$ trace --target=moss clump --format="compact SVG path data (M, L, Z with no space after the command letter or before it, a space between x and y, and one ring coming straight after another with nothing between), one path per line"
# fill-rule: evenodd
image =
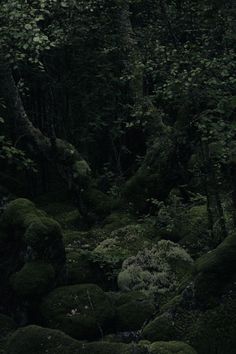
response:
M55 279L55 273L53 267L49 264L41 262L30 262L26 263L20 271L12 275L10 280L12 287L16 293L18 295L22 297L40 296L44 294L53 287Z
M123 256L124 259L132 255L136 255L139 250L145 248L151 247L153 244L152 239L152 235L153 229L149 225L143 224L133 224L118 229L110 233L110 237L104 240L95 248L94 252L101 254L112 256L112 255L116 256L118 255Z
M50 354L70 354L79 353L82 346L80 343L66 335L63 332L44 328L36 326L29 326L17 330L10 338L7 347L7 354L43 354L45 353Z
M143 325L147 322L148 322L155 312L155 307L153 303L149 301L145 300L141 301L137 301L133 300L126 303L122 305L117 308L117 327L119 331L135 331L141 329Z
M58 288L49 294L44 300L41 307L42 314L50 327L60 329L75 338L79 339L96 338L102 335L101 331L105 331L109 329L114 316L114 309L109 299L101 288L93 284L84 284L82 285L76 285Z
M28 199L20 198L9 203L6 209L3 214L2 219L2 223L4 227L4 228L12 230L14 228L25 229L33 222L37 220L41 217L46 215L42 212L43 211L38 210L34 204L30 201Z
M157 246L150 249L145 249L137 254L137 256L126 259L122 266L122 270L118 277L118 286L122 291L139 290L145 293L163 297L165 294L165 302L168 296L174 292L175 292L184 276L191 271L193 261L186 251L178 245L170 241L163 240L158 242Z
M197 349L198 354L216 354L235 354L236 342L236 300L230 300L230 298L227 302L218 306L213 309L209 310L202 314L197 322L193 323L191 330L190 337L190 341L192 345Z
M129 345L121 343L97 342L90 343L80 342L68 336L61 331L44 328L36 326L29 326L18 330L12 335L8 343L7 350L7 354L84 354L131 354L135 352L137 354L147 354L147 351L144 346L136 344Z
M210 245L211 245L211 241L208 230L209 226L208 225L208 217L207 208L205 204L197 205L190 208L184 209L182 213L176 219L176 229L179 234L179 238L181 239L180 244L185 247L192 256L198 257L208 250Z
M90 283L101 284L102 280L102 276L101 271L98 266L96 266L90 259L88 252L71 251L67 253L67 281L69 285Z
M123 212L123 213L116 212L111 214L104 220L103 225L103 229L108 232L112 232L113 231L131 224L134 224L135 221L133 216L129 214Z
M150 354L197 354L195 350L187 344L186 344L182 342L156 342L151 345L149 351Z
M173 320L172 316L167 313L164 314L159 316L152 321L146 326L145 327L143 331L143 338L148 340L152 342L157 341L167 341L176 340L178 337L177 331Z
M92 187L91 187L84 191L83 196L88 209L92 211L95 214L103 217L110 214L114 208L116 203L116 201L112 200L109 196L97 189Z
M45 213L37 209L33 203L26 199L17 199L11 203L10 202L3 215L3 225L8 237L4 242L16 242L16 237L22 252L27 253L27 258L29 258L29 252L31 259L49 259L56 263L64 263L65 258L64 255L64 247L62 241L62 232L59 224L54 220L45 216ZM26 251L27 247L30 249L30 252Z
M62 239L62 233L60 225L54 220L50 218L46 217L42 217L37 221L30 224L25 233L24 239L25 239L26 244L38 252L41 253L51 245Z

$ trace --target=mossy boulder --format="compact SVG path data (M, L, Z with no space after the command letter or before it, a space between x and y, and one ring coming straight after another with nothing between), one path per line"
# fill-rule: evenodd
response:
M25 232L24 239L27 245L32 248L39 258L51 258L52 254L55 248L57 248L61 246L62 237L62 233L60 225L54 220L50 218L46 217L42 217L36 221L31 223Z
M109 296L116 307L117 311L116 314L116 324L118 331L123 332L138 331L146 323L152 318L155 313L156 309L154 304L153 299L149 298L145 293L132 291L125 293L110 293Z
M36 297L44 295L48 291L53 288L55 280L55 272L52 265L46 263L40 262L29 262L24 265L20 271L12 275L10 281L13 289L18 296L30 298L28 297Z
M41 312L46 322L50 327L60 329L75 338L80 339L92 339L100 337L104 331L110 330L110 327L114 318L114 309L109 299L100 287L93 284L83 284L57 288L44 299L41 306Z
M5 233L5 238L3 247L8 248L10 244L15 251L14 257L16 257L16 253L18 252L17 256L25 261L46 260L53 264L56 272L60 272L64 265L65 261L65 252L62 237L62 231L60 225L54 220L46 216L45 213L37 209L35 205L30 201L26 199L20 198L9 203L2 217L2 223Z
M90 343L80 342L72 338L60 331L36 326L27 326L29 327L22 328L16 331L11 337L7 346L7 353L10 354L82 354L131 354L135 353L138 354L147 354L148 352L144 346L136 344L129 345L121 343L97 342Z
M235 270L236 262L236 238L234 233L225 239L217 248L207 253L198 259L195 263L194 270L197 275L195 281L195 289L196 297L201 304L204 304L214 306L216 305L224 291L225 286L229 283L235 278L236 274Z
M226 302L212 309L208 310L201 315L197 321L193 322L190 334L190 341L192 345L197 349L198 354L227 354L236 354L236 335L235 337L236 329L236 300L228 299Z
M214 272L220 274L226 274L226 272L234 273L234 268L236 264L236 235L232 234L225 239L217 248L209 252L198 259L195 263L195 271L198 273L205 273Z
M156 318L144 327L142 335L144 339L146 339L152 342L157 341L169 341L178 339L178 333L174 323L173 318L169 313L164 313Z
M152 344L149 349L149 353L152 354L197 354L197 352L191 347L187 344L186 343L173 341L174 342L157 342Z
M4 212L2 218L2 224L5 229L10 230L15 229L13 228L26 229L33 222L37 220L41 217L45 216L45 215L42 211L38 210L34 204L35 203L33 203L27 199L21 198L15 200L10 202Z
M27 254L27 258L36 259L49 259L56 263L60 263L65 261L64 246L62 240L62 233L60 225L53 219L46 217L45 213L37 209L35 205L30 201L26 199L20 198L9 203L2 217L2 224L7 236L5 242L12 243L10 242L18 243L22 253L24 247Z
M70 354L79 353L82 346L81 344L72 338L66 335L60 331L48 329L36 326L28 326L17 330L10 338L7 347L7 354L43 354L45 353L50 354Z
M135 331L141 329L144 324L148 322L155 312L155 307L153 303L147 300L138 301L133 300L117 307L117 327L119 331Z

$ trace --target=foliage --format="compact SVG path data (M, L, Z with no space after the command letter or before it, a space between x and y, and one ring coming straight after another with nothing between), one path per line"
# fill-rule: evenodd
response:
M167 296L170 293L176 290L184 274L191 269L193 261L186 251L176 244L170 241L163 240L158 242L157 246L150 249L145 249L139 252L136 256L128 258L123 264L122 269L118 277L118 284L121 289L125 291L132 290L140 290L146 293L150 293L157 297L163 295Z

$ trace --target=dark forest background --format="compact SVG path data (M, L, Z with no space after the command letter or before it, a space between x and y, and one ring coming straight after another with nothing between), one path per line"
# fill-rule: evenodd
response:
M0 298L0 324L4 330L0 340L0 353L20 354L63 353L85 353L74 340L47 328L59 329L76 339L93 341L106 338L104 344L88 344L86 353L162 353L236 354L235 336L236 320L235 306L236 224L236 21L236 3L232 0L76 0L0 0L0 258L1 283ZM83 320L78 320L77 305L73 303L74 295L92 312ZM53 307L59 297L64 306L58 311ZM44 340L49 334L53 339L52 347ZM90 299L90 286L97 298ZM117 333L130 333L125 337ZM30 349L24 349L27 341ZM14 333L16 326L22 328ZM141 339L149 342L139 344Z

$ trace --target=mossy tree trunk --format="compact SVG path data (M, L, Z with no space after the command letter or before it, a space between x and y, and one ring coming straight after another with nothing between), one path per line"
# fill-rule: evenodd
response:
M79 194L80 188L84 189L86 184L85 182L89 177L90 169L86 161L81 156L75 147L66 141L58 138L55 135L50 137L44 135L31 121L25 109L21 96L14 79L10 66L5 61L0 59L0 95L4 100L7 110L8 115L11 119L11 125L14 130L15 145L22 144L28 148L38 157L40 157L44 160L58 164L68 184L68 188L74 190ZM80 185L82 180L84 182Z

